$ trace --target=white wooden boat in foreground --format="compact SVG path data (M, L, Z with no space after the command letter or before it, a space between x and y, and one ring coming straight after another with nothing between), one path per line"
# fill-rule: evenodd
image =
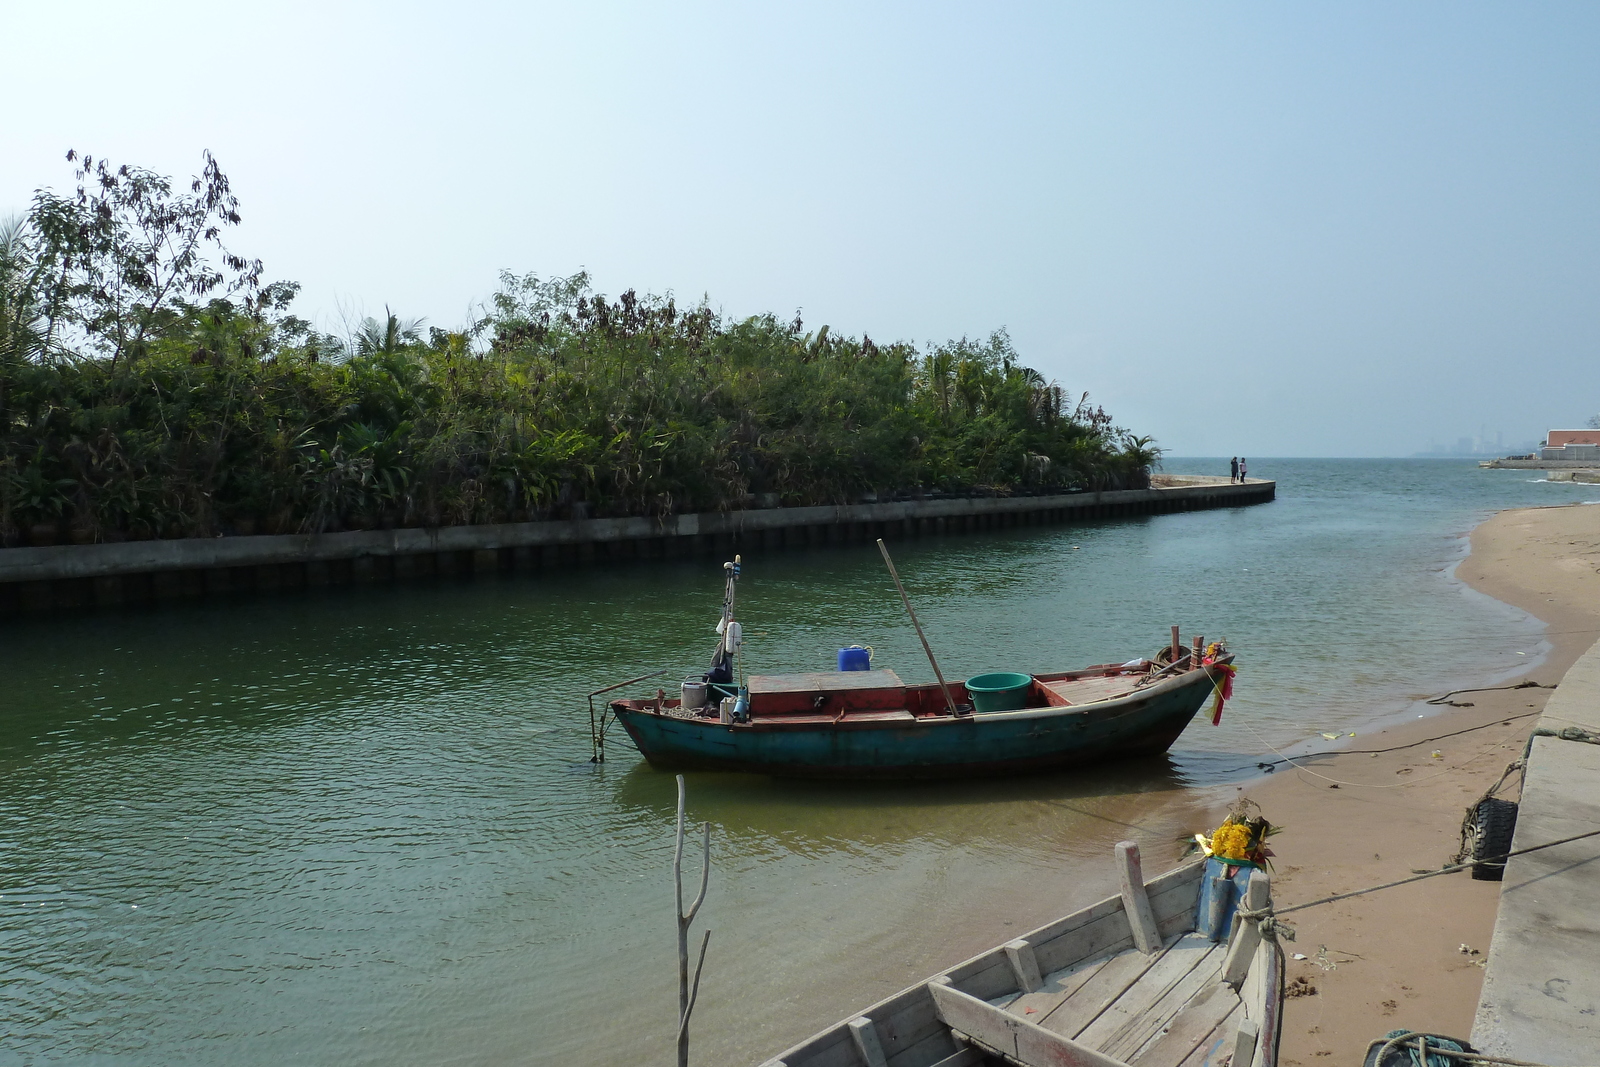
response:
M972 1067L995 1064L1052 1067L1275 1067L1282 1001L1280 947L1261 936L1258 918L1232 919L1235 887L1249 877L1241 906L1253 915L1266 912L1269 897L1267 875L1257 869L1226 880L1217 863L1198 859L1144 883L1135 843L1117 845L1123 878L1122 893L980 955L889 998L769 1060L763 1067ZM1223 931L1220 942L1207 937L1207 928ZM1202 881L1210 882L1202 903Z

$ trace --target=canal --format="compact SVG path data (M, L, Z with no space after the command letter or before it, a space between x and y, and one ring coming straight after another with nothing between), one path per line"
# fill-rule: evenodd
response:
M674 1026L675 970L671 886L673 778L645 767L618 733L606 765L590 764L585 693L657 665L687 671L709 657L721 591L720 560L688 560L232 599L17 620L0 637L0 1062L452 1064L668 1062ZM1280 480L1277 504L915 541L896 547L896 559L947 673L1046 669L1148 654L1166 642L1168 625L1228 640L1240 656L1239 695L1218 728L1198 720L1163 759L1034 779L939 784L844 785L691 774L691 817L713 823L713 888L700 922L714 930L694 1033L698 1062L756 1063L817 1028L948 963L1109 892L1111 843L1129 836L1145 845L1147 870L1162 869L1275 747L1409 713L1413 699L1526 662L1542 648L1534 621L1453 581L1466 529L1495 507L1580 500L1595 489L1437 461L1255 461L1255 472ZM861 642L909 681L932 677L873 546L855 545L747 556L740 591L748 663L760 670L825 669L840 646Z

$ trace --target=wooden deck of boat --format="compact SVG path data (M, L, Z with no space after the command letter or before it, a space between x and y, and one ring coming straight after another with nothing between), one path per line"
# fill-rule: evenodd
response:
M1217 944L1193 932L1168 939L1162 951L1149 956L1130 950L1085 961L1044 976L1041 988L1031 993L1011 994L988 1001L995 1007L1135 1067L1206 1067L1233 1050L1235 1034L1243 1014L1239 995L1220 979L1227 943Z
M1110 699L1132 692L1139 677L1126 675L1115 675L1045 682L1041 684L1072 705L1092 703Z

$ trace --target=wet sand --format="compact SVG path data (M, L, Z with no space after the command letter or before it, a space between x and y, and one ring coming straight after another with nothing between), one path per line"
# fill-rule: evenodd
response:
M1455 858L1463 813L1519 754L1550 689L1527 688L1458 694L1459 707L1347 739L1349 750L1279 766L1270 779L1242 788L1284 830L1273 842L1277 855L1274 900L1280 908L1405 877L1416 870L1437 868ZM1299 933L1289 951L1310 957L1289 963L1288 980L1316 990L1287 1002L1280 1062L1301 1067L1360 1064L1368 1041L1401 1027L1466 1037L1471 1030L1498 899L1499 882L1473 881L1465 871L1314 908L1286 917ZM1507 682L1555 683L1600 630L1600 505L1503 511L1471 532L1471 551L1456 574L1475 588L1533 614L1547 624L1551 652L1540 664Z

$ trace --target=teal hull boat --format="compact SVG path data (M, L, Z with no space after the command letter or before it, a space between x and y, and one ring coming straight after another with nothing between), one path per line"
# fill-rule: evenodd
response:
M590 694L590 725L596 763L603 761L607 726L618 721L651 766L666 770L715 770L810 778L950 778L1035 772L1166 752L1208 698L1216 697L1216 712L1231 694L1232 658L1221 645L1183 647L1174 626L1170 644L1151 658L1038 675L1003 672L971 678L972 687L945 680L928 652L939 683L906 686L892 670L870 669L870 649L840 649L839 671L741 677L741 630L732 610L740 563L725 563L726 589L710 670L684 680L678 695L657 688L652 697L610 700L597 716L593 699L667 672L660 671Z
M1224 681L1229 656L1189 669L1143 661L1139 666L1102 665L1079 671L1034 676L1025 707L1014 711L950 713L939 685L905 686L889 671L751 677L748 683L750 711L744 722L696 713L667 698L613 701L609 709L650 764L661 769L718 770L813 778L927 778L984 776L1048 770L1165 752ZM948 687L960 711L967 702L964 686L951 681Z

